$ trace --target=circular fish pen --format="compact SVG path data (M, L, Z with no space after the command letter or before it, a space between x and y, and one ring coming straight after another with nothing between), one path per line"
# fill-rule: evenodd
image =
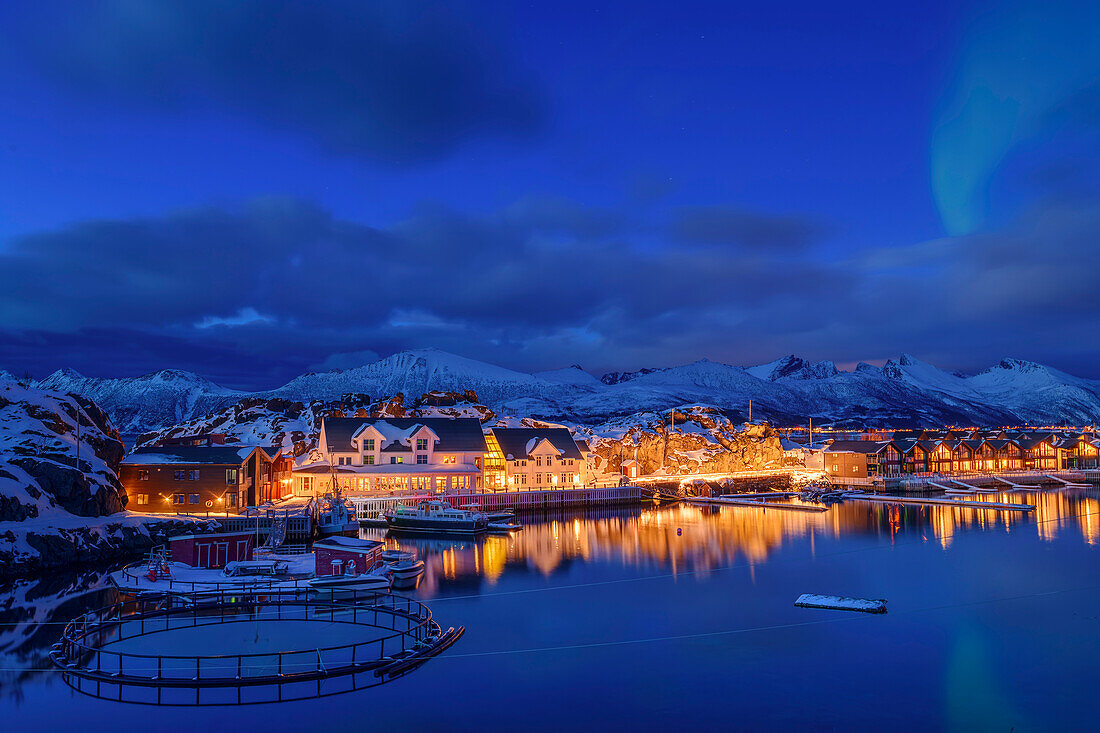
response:
M348 592L335 595L303 590L279 593L230 591L184 594L171 592L144 594L91 611L70 621L49 655L69 687L91 696L123 702L159 705L242 705L322 697L372 687L409 673L456 642L465 628L442 630L427 606L411 598L380 592Z

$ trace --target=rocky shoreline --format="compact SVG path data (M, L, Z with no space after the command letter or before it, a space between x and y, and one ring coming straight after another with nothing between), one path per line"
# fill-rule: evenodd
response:
M142 558L156 545L165 544L169 537L182 534L212 531L211 520L195 519L154 518L126 513L119 515L84 520L84 527L66 521L65 526L41 526L36 522L24 523L0 522L0 578L34 576L60 569L76 569L82 567L102 567L122 561Z

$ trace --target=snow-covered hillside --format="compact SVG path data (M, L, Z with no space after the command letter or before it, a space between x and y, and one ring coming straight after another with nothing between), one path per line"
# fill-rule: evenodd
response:
M230 408L244 398L281 399L304 403L339 400L348 394L365 394L375 401L401 394L411 401L426 393L475 391L480 402L499 415L517 415L558 422L592 424L637 413L697 404L717 407L736 420L745 418L752 399L753 417L769 419L779 424L801 424L811 415L817 422L894 427L935 426L946 424L1082 424L1100 421L1100 382L1079 378L1030 362L1007 360L974 376L962 376L945 371L905 354L880 368L864 363L851 372L837 370L832 361L811 362L793 355L759 366L745 368L703 360L680 366L608 374L599 379L576 366L529 374L432 349L407 351L352 369L305 374L276 389L249 393L226 389L194 374L169 370L137 378L97 379L62 370L43 380L39 386L82 394L101 404L125 433L161 430Z
M193 530L196 523L124 512L125 496L116 472L124 453L123 444L106 414L88 399L25 385L9 379L0 381L0 575L96 560L115 559L148 549L167 534Z

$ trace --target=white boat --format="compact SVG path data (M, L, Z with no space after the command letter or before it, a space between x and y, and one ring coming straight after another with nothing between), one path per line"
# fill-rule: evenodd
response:
M408 588L416 585L425 568L425 563L409 552L394 550L383 552L382 558L387 567L387 573L391 579L394 587Z
M386 564L380 562L364 572L356 574L353 563L349 565L349 571L343 574L320 576L311 579L307 582L315 590L328 593L343 593L363 591L384 591L389 589L391 582Z
M515 520L515 510L511 508L507 508L494 510L482 510L479 504L474 503L459 506L462 509L475 512L480 512L486 515L490 522L507 522Z
M420 501L416 507L398 506L384 513L389 529L395 531L403 531L423 533L460 534L478 534L486 531L490 521L484 513L453 508L448 502L437 500Z

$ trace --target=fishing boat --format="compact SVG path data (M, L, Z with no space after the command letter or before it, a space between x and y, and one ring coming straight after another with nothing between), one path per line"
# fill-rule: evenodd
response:
M420 501L416 507L398 506L384 513L390 531L399 531L423 533L458 534L472 535L486 532L490 519L481 512L455 508L447 502L439 500Z
M316 523L317 532L322 536L343 535L357 535L359 526L354 505L338 493L337 495L327 494L320 500Z

